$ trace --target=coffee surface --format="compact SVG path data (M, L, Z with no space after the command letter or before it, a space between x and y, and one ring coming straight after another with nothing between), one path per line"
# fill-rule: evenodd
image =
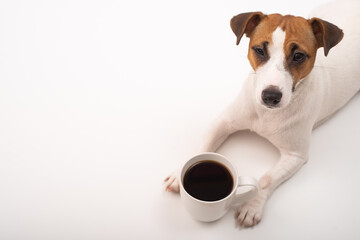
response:
M207 201L215 201L220 200L224 198L230 194L233 188L233 178L231 174L227 168L223 165L217 162L209 160L203 160L205 161L198 162L191 166L186 172L183 179L183 184L186 191L188 193L195 198L200 200Z

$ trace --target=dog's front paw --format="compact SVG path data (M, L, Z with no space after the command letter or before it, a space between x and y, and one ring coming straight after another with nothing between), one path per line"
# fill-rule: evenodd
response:
M251 227L257 225L261 220L263 213L264 208L266 201L266 197L260 192L257 196L241 206L236 213L236 216L238 224L242 227Z
M180 189L178 175L177 173L172 173L164 180L165 184L165 190L169 192L174 192L178 193Z

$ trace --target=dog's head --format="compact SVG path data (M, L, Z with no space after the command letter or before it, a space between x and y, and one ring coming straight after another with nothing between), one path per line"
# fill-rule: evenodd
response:
M292 94L295 90L298 83L306 77L311 71L314 65L317 49L323 46L326 57L330 49L340 42L343 37L343 31L334 25L318 18L306 19L289 15L285 16L278 14L265 15L260 12L251 12L237 15L231 19L231 27L237 38L238 45L244 33L250 40L248 54L249 61L256 74L256 98L259 103L269 108L285 107L290 102Z

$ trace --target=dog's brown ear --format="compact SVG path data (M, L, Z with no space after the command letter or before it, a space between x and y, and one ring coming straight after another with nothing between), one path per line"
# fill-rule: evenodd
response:
M232 30L235 34L237 38L237 40L236 44L238 45L244 33L245 33L248 38L252 32L255 28L265 16L263 13L259 12L249 12L247 13L243 13L233 17L230 22L230 25Z
M324 47L324 52L325 56L327 56L330 49L339 43L342 39L344 35L343 31L333 24L318 18L310 18L312 19L308 20L311 26L317 42L318 46L319 47L317 48Z

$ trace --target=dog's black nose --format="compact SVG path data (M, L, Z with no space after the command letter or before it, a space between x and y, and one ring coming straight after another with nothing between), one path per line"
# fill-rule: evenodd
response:
M270 87L263 90L262 95L262 99L265 104L270 107L274 107L278 104L280 103L282 96L282 92L276 87Z

